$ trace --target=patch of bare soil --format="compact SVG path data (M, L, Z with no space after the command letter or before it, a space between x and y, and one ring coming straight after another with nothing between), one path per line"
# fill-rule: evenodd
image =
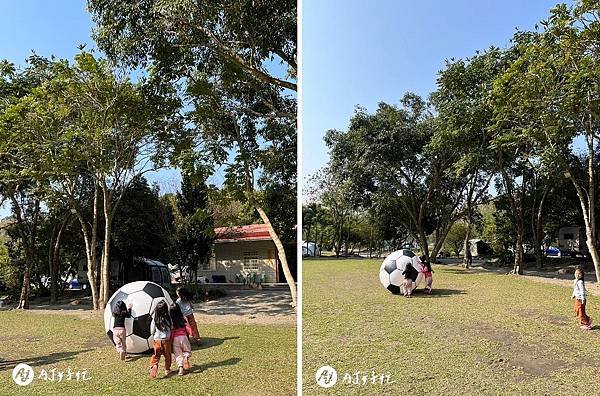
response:
M567 316L563 315L551 314L540 311L536 309L523 309L516 312L519 316L528 319L535 319L543 321L551 324L562 325L566 325L572 322Z
M555 372L565 370L568 366L564 361L558 359L541 357L530 354L523 354L510 359L509 363L517 369L522 370L525 375L537 377L545 377L551 375Z
M518 333L508 330L499 329L488 325L482 325L472 329L473 333L477 334L482 338L492 341L499 342L503 344L510 344L514 343L517 338L518 340Z

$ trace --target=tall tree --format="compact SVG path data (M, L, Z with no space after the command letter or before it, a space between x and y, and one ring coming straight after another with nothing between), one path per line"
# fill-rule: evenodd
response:
M184 86L182 91L191 108L189 114L190 128L188 137L181 140L199 156L210 156L210 162L221 164L226 163L229 157L234 157L234 164L228 167L227 182L239 188L267 226L277 248L279 258L292 294L292 304L296 306L296 287L288 266L284 247L262 202L256 196L256 177L263 171L269 172L269 162L274 158L264 154L285 146L284 162L278 162L295 171L296 115L296 3L292 1L258 2L246 0L236 0L228 2L213 1L201 4L190 0L167 3L155 0L148 0L132 5L125 1L113 2L90 0L88 5L98 25L97 38L99 46L111 59L135 66L146 66L150 60L157 80L180 81ZM187 171L193 173L194 165L186 167L185 162L181 166ZM175 150L180 153L187 151L182 143Z

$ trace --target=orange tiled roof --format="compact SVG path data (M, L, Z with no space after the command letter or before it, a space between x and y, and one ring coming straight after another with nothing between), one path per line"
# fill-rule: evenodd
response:
M215 241L217 243L244 241L252 241L271 240L268 228L265 224L254 224L250 225L225 227L214 228L216 236Z

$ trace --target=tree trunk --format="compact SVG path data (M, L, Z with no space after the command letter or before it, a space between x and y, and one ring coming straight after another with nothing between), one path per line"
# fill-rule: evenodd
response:
M534 234L534 250L536 261L536 267L539 269L543 268L543 254L542 250L543 230L543 210L546 198L549 190L548 188L544 188L543 194L537 207L536 216L534 224L532 225Z
M101 264L101 292L99 304L100 309L104 309L110 297L110 246L112 226L113 214L111 206L112 194L107 189L105 185L102 186L103 192L104 212L105 228L103 248Z
M26 265L23 277L23 283L19 300L19 303L17 309L29 309L29 303L28 298L29 300L30 286L30 272L31 264L29 263L30 259L26 259ZM28 256L28 254L25 255Z
M596 233L595 230L595 224L591 222L591 213L593 213L595 203L590 201L590 197L569 172L567 176L571 181L575 188L581 205L586 231L586 244L594 265L597 283L600 283L600 255L596 246L596 242L594 238Z
M287 260L286 254L282 243L274 229L266 213L257 203L258 202L253 202L255 208L259 214L263 222L268 228L269 233L275 244L278 252L278 254L282 267L286 280L290 289L292 300L292 307L297 307L296 285L288 265Z
M467 203L467 226L465 238L463 244L464 265L466 269L470 268L471 261L470 257L472 257L470 250L470 244L472 224L472 218L471 207L469 203Z
M60 248L64 231L71 217L67 214L63 220L56 236L54 243L51 264L51 303L56 303L57 301L58 278L59 270Z
M31 276L31 272L34 265L34 255L36 239L37 224L40 208L40 200L37 198L34 199L34 210L32 214L32 224L28 234L24 231L25 226L25 222L23 218L21 209L14 195L11 198L14 206L18 224L20 236L22 240L25 253L26 263L23 278L23 283L17 309L29 309L29 300Z
M517 226L517 239L515 249L514 261L514 265L513 272L516 274L522 275L523 273L524 253L523 255L524 229L522 222L522 217Z
M76 216L80 223L86 250L87 273L88 281L90 285L90 289L92 296L92 305L94 310L99 309L99 300L96 273L96 252L98 221L99 190L97 184L95 184L93 206L93 214L91 234L87 224L78 205L73 200L72 205Z
M48 252L48 262L50 274L50 303L54 305L57 301L57 282L55 273L54 268L55 270L54 259L54 250L58 225L55 224L50 238Z

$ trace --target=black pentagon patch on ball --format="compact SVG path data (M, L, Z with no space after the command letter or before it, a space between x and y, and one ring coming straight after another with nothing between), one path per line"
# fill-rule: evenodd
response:
M117 302L126 300L128 296L128 294L121 291L118 291L118 293L112 299L110 303L111 312L114 311L115 305L116 307Z
M415 257L415 255L412 251L408 250L404 250L402 251L404 256L411 257L411 258Z
M390 274L395 270L397 269L396 261L394 260L392 260L385 264L384 269L388 274Z
M113 344L114 345L116 345L113 338L113 334L112 330L109 330L107 333L107 335Z
M164 297L164 293L162 288L159 286L153 283L147 283L141 291L145 292L153 298L155 298Z
M387 289L394 294L400 294L400 287L392 284L391 284L387 286Z
M150 326L152 318L149 314L147 314L134 318L132 333L144 339L150 338Z

